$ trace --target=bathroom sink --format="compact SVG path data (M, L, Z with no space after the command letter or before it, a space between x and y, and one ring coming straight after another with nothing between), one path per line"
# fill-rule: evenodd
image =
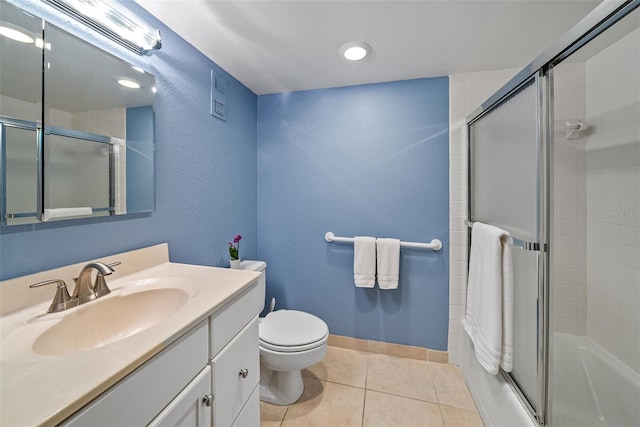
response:
M176 288L157 288L119 295L112 295L92 302L71 310L52 325L39 334L33 343L32 350L36 353L42 355L64 355L97 348L118 341L139 333L153 326L166 319L184 305L189 300L189 295L186 291Z

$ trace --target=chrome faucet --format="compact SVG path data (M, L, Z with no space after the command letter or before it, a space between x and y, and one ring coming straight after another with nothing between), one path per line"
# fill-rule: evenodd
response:
M107 264L99 262L92 262L83 267L78 277L74 279L76 285L72 296L69 295L65 282L59 279L45 281L30 285L30 288L38 287L51 284L57 284L57 289L53 301L48 310L49 313L59 312L93 300L110 293L111 291L108 287L104 276L112 274L114 271L112 267L122 264L118 262ZM99 271L94 282L91 281L93 269Z
M93 262L84 266L76 280L75 278L76 285L71 299L77 299L79 305L90 301L102 296L107 295L110 291L106 284L104 276L112 274L114 271L111 266L100 262ZM92 272L95 268L98 272L95 283L92 282ZM99 285L98 294L96 291L96 285Z

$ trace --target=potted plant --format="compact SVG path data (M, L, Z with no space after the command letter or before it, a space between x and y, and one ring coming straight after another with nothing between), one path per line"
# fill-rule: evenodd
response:
M235 269L239 269L241 260L239 253L239 243L242 237L242 236L238 234L234 237L233 242L228 243L229 247L230 263L230 268Z

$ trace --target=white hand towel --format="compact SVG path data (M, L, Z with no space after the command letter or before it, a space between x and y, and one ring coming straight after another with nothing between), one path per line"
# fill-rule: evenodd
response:
M374 288L375 284L376 264L376 242L375 238L366 236L356 236L354 240L354 282L356 287Z
M508 373L512 368L513 272L511 249L506 240L510 237L509 233L497 227L476 222L472 230L466 314L464 324L464 328L472 340L478 362L492 375L497 374L500 367Z
M380 289L394 289L398 288L399 276L400 240L388 238L380 238L376 240L377 252L377 273L378 285Z

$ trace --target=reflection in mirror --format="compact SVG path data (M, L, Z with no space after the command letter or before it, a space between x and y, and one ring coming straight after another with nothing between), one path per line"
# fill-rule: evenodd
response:
M44 49L45 73L44 92L45 106L44 221L82 216L100 216L139 212L149 212L155 209L153 130L153 107L155 96L155 77L81 40L46 22L45 27L46 40L51 49Z
M3 226L53 220L147 212L155 211L155 176L154 119L155 83L154 76L24 11L5 0L0 0L0 220Z
M0 84L0 116L29 121L38 123L41 119L42 77L42 20L26 13L14 6L5 2L0 2Z
M0 207L3 223L12 224L36 222L38 173L37 161L42 109L42 20L26 13L14 6L5 2L0 2L0 180L1 184Z
M0 131L3 142L4 154L6 161L4 185L5 203L11 210L11 224L21 224L33 222L37 209L37 200L38 154L37 150L38 132L36 128L36 123L23 121L10 120L5 117L5 123L0 124Z
M111 177L112 157L111 142L109 138L83 134L80 138L64 135L55 128L46 137L44 159L46 180L44 186L45 203L44 220L48 221L58 218L68 219L88 215L109 215L109 207L113 206L112 199Z

